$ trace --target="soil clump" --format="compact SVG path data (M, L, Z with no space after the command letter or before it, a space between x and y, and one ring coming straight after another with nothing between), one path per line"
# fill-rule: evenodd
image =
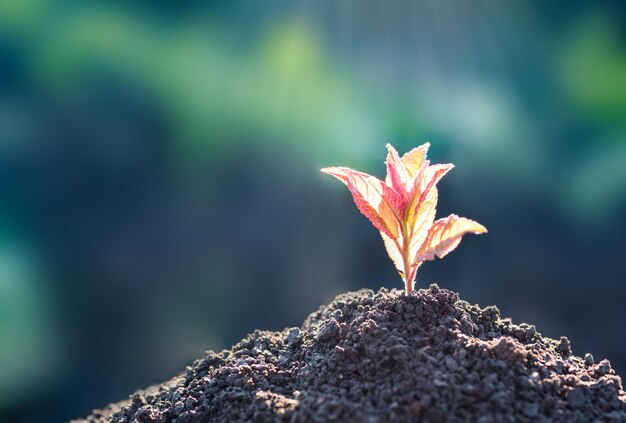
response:
M626 422L626 396L620 380L606 359L596 363L589 353L583 358L573 355L568 338L556 340L544 337L532 325L511 323L493 306L481 308L461 300L457 293L432 285L407 297L400 290L361 290L340 295L330 304L311 314L300 328L286 329L280 332L255 331L228 350L217 353L210 351L176 378L131 395L130 399L93 412L91 416L75 422L161 423L216 422L449 422Z

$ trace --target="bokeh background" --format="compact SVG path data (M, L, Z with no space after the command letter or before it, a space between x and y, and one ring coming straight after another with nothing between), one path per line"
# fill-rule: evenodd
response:
M429 140L432 160L458 165L441 183L439 216L454 212L478 220L490 229L488 236L466 237L460 248L444 260L425 264L418 273L418 286L436 282L481 305L497 304L505 316L535 324L545 336L569 335L576 353L610 359L619 373L626 374L626 38L625 3L604 1L527 2L422 0L385 2L366 0L184 2L156 1L73 1L19 0L0 2L0 422L61 422L125 397L134 390L172 377L208 349L225 349L253 329L276 329L300 325L306 315L339 293L360 288L402 287L377 233L356 210L345 187L318 170L327 165L346 165L382 176L386 141L404 151Z

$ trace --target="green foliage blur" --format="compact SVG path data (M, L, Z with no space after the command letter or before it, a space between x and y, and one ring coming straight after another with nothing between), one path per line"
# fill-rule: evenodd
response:
M535 324L547 336L569 335L578 355L588 352L611 359L618 372L626 370L626 339L623 335L626 212L626 5L610 1L514 2L431 0L388 2L365 0L186 2L9 0L0 3L0 421L60 421L78 417L147 385L170 378L208 349L226 348L249 331L299 325L307 314L343 290L402 286L378 236L354 208L344 190L318 173L322 166L345 165L382 176L386 141L404 151L430 140L432 161L456 163L456 168L442 183L439 216L453 211L478 220L489 228L489 235L467 241L444 262L431 262L418 271L418 287L435 281L482 305L497 304L505 315Z

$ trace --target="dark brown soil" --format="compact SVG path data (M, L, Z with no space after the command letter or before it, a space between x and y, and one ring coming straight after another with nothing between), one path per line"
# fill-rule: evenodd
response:
M589 353L583 358L572 355L569 341L563 336L559 341L542 337L531 324L515 325L500 316L497 307L482 308L460 300L458 294L433 285L406 298L401 291L381 289L377 294L368 289L340 295L329 305L310 315L301 328L287 329L281 332L254 332L227 351L207 353L177 378L133 395L125 402L109 406L80 421L97 422L227 422L236 421L343 422L462 421L481 422L626 422L626 397L620 380L606 359L596 363Z

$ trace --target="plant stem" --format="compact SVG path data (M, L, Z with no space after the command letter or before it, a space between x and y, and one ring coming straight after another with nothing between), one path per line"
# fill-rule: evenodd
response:
M403 243L402 256L404 269L405 281L405 295L410 295L413 290L413 283L414 275L411 268L410 249L410 239L408 239L408 229L405 221L402 224L402 231Z

